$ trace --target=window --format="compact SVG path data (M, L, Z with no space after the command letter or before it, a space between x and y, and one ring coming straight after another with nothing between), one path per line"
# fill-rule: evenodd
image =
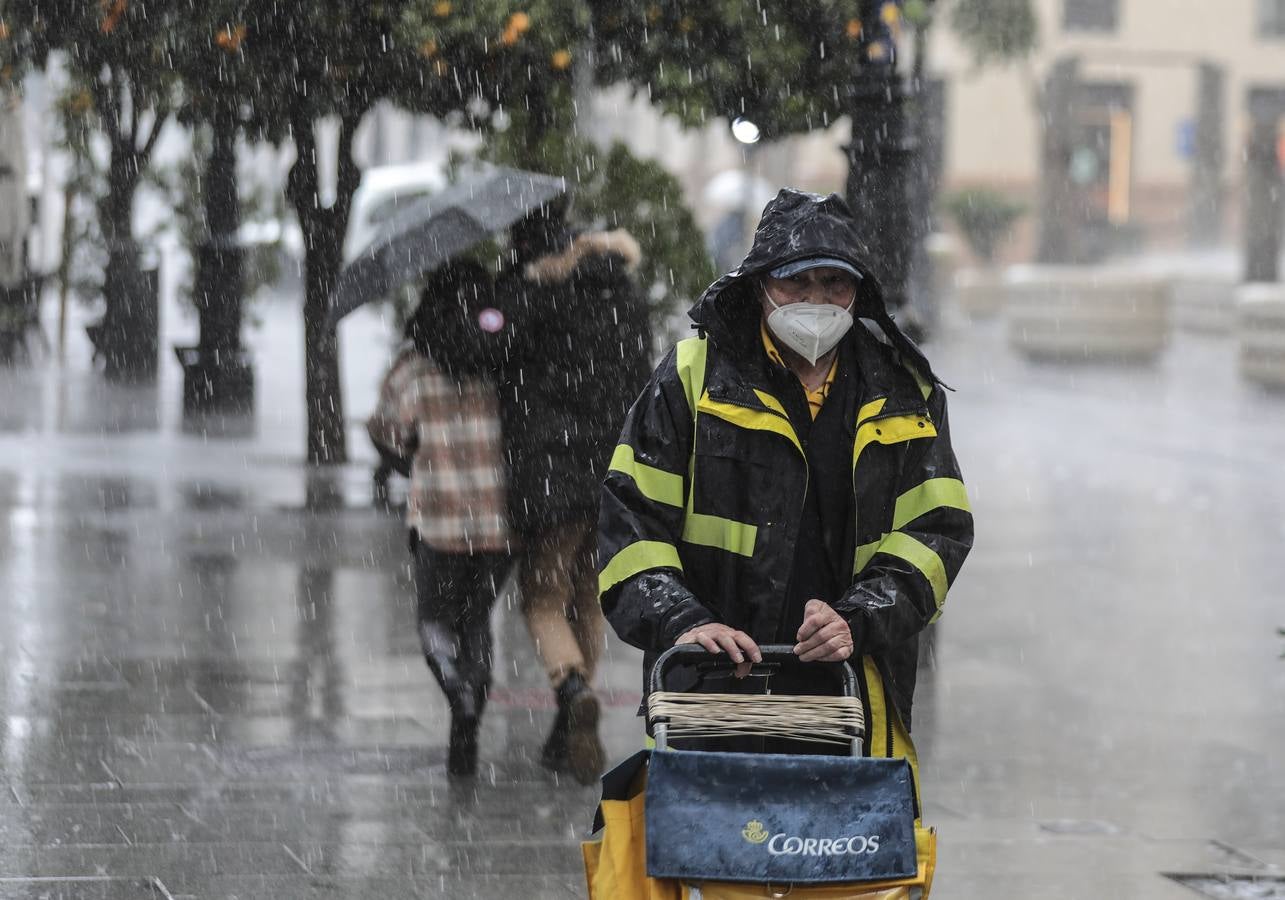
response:
M1119 0L1063 0L1063 30L1068 31L1088 31L1113 32L1117 29Z
M1257 32L1260 38L1285 38L1285 0L1257 0Z

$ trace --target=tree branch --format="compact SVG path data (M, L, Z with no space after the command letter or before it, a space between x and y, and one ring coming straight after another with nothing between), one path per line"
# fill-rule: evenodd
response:
M94 76L89 81L90 89L99 112L100 117L104 123L110 140L114 143L120 141L120 113L119 106L115 99L113 89L109 89L99 76Z
M142 149L137 152L138 166L140 170L146 168L151 154L168 119L170 111L168 102L159 102L156 107L154 113L154 120L150 132Z
M361 172L354 159L352 152L355 133L366 111L364 105L361 109L345 113L342 118L337 150L337 180L334 213L342 225L346 228L352 197L360 183Z
M285 196L294 208L306 237L315 219L317 211L317 174L315 154L316 145L311 121L302 115L292 115L291 120L291 133L296 152L296 158L288 171Z
M139 99L136 92L131 84L130 97L130 129L126 139L131 149L136 149L141 117Z

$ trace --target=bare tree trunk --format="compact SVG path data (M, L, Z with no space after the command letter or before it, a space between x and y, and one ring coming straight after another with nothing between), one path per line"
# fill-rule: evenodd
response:
M205 192L205 215L210 254L208 259L209 269L205 284L207 291L198 298L198 307L202 312L201 347L222 355L233 356L241 351L240 333L243 280L243 261L238 239L241 215L236 179L236 150L237 122L233 112L221 107L213 118L211 154L207 162Z
M132 211L139 180L168 116L168 111L158 107L145 140L139 145L141 111L134 107L127 123L122 111L129 87L119 81L119 73L112 73L110 80L95 82L95 101L110 141L108 192L99 207L100 226L109 252L104 281L105 316L91 336L105 363L105 375L118 381L155 378L158 346L158 299L155 279L141 272L139 249L132 230Z
M347 460L337 334L337 327L328 323L329 297L338 277L340 242L322 239L319 233L330 229L314 228L314 235L305 256L304 336L305 342L305 399L307 410L307 458L310 463L341 463Z
M94 344L104 359L105 375L114 380L136 380L154 377L157 363L157 311L155 297L148 297L148 287L140 266L139 248L132 232L132 211L138 183L136 161L132 143L121 139L112 142L107 195L100 205L100 224L108 251L108 261L104 276L105 313Z
M206 237L198 249L194 296L199 318L199 342L195 354L184 350L184 412L216 411L248 414L253 408L253 374L241 345L244 253L237 240L241 216L236 177L236 142L239 124L230 103L222 102L211 117L212 145L206 164L204 189Z
M335 203L329 207L320 206L315 137L311 122L297 121L292 128L297 157L288 177L287 195L297 214L304 234L305 256L304 338L305 342L305 399L307 415L307 460L315 464L347 462L339 350L336 326L329 321L330 300L342 263L342 251L352 198L361 177L352 156L353 137L362 114L356 112L342 119L338 151L338 180Z

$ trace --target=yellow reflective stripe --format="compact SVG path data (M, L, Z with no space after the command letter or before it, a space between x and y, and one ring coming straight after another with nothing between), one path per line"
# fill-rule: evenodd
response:
M682 538L689 543L716 548L747 557L752 557L756 543L757 533L756 526L710 515L688 512L685 518Z
M789 421L773 413L750 409L738 405L714 401L706 395L700 398L698 405L699 412L704 412L743 428L773 432L781 435L786 438L803 454L802 446Z
M866 713L866 731L867 755L874 757L886 757L890 756L887 738L887 705L881 675L872 657L868 655L862 657L869 707Z
M919 767L916 750L909 734L906 730L894 705L888 700L880 671L873 658L867 654L862 660L869 706L866 729L868 754L873 757L906 758L911 767L916 797L919 798ZM891 730L891 746L889 746L889 734Z
M676 346L676 368L691 410L695 416L698 399L703 392L707 355L707 340L700 338L688 338L678 342Z
M929 580L932 589L937 612L932 621L940 616L949 585L944 563L936 552L918 540L904 533L895 531L889 534L879 545L878 552L895 556L909 563Z
M684 486L682 476L637 461L632 447L626 444L621 444L616 447L608 470L619 472L630 477L643 495L650 500L681 508L684 504Z
M860 409L857 416L857 422L860 423L871 417L881 412L886 403L886 398L880 398L863 405Z
M854 469L861 453L870 443L893 444L919 438L935 437L937 433L932 422L922 415L912 414L908 415L894 416L869 422L858 427L854 445L853 460Z
M933 383L924 379L919 375L918 371L912 369L912 373L919 387L921 393L925 401L929 398L933 389Z
M914 520L932 510L944 507L948 507L966 511L970 510L966 490L961 480L954 478L936 478L926 480L916 487L902 494L896 501L893 519L893 529L899 529Z
M951 478L929 479L901 495L896 502L893 519L893 529L900 529L920 516L932 510L945 507L970 511L965 485L959 479ZM880 539L857 547L854 562L854 575L862 572L876 553L889 552L913 562L933 582L932 571L942 572L942 584L945 584L944 569L938 556L924 545L905 535L898 535L898 540L905 539L923 550L913 558L884 547L892 533L885 533ZM906 552L914 555L917 551L913 547ZM938 585L934 582L935 594ZM943 586L942 595L946 592Z
M627 546L615 554L599 574L599 595L603 594L616 585L642 572L656 568L675 568L681 571L683 567L676 548L668 543L656 541L638 541Z
M869 562L878 551L880 545L883 539L887 534L885 533L880 539L857 547L854 564L854 575L859 574L867 566Z
M892 721L892 742L891 757L905 757L910 765L916 798L921 797L920 789L919 766L916 750L909 734L904 726L895 707L890 710Z
M676 368L684 389L692 416L692 445L688 461L688 482L685 503L686 513L691 514L694 490L696 439L698 431L698 411L699 401L704 391L704 385L707 363L708 341L697 336L679 341L676 348Z
M788 414L782 405L776 398L769 394L754 388L754 393L762 403L770 409L788 418Z

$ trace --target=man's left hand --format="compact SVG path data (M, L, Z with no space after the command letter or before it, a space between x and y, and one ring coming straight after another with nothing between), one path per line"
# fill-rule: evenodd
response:
M803 662L843 662L853 654L854 640L848 623L829 605L817 599L807 601L802 624L797 633L798 644L792 650Z

